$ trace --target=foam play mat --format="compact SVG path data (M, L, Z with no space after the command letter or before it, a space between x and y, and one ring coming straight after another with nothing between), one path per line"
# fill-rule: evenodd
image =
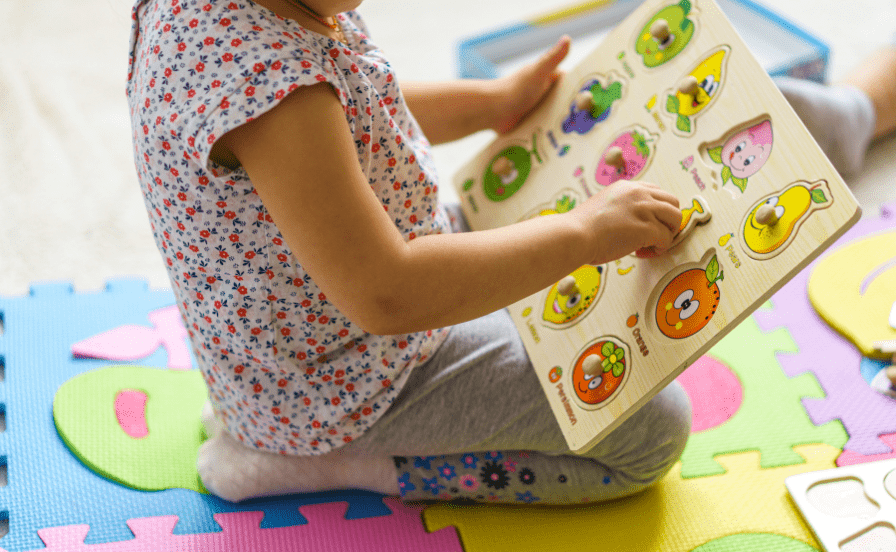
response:
M368 492L344 491L230 503L205 493L193 466L203 435L198 414L206 397L170 292L151 290L140 281L113 281L101 293L75 293L65 284L34 285L28 296L0 297L0 364L3 368L0 396L6 427L0 438L0 457L8 482L0 491L0 511L10 530L0 541L2 551L126 551L149 550L510 552L552 549L633 551L654 550L692 552L822 550L788 494L783 481L790 475L896 457L896 401L875 390L872 383L888 363L863 353L861 345L893 329L859 318L836 299L867 305L858 312L889 312L896 297L894 248L882 246L896 237L896 205L867 216L818 260L787 284L770 301L679 377L694 405L693 433L680 462L657 486L635 496L606 503L565 507L433 504L409 504ZM521 470L526 459L508 458L504 470ZM821 317L812 302L828 305Z

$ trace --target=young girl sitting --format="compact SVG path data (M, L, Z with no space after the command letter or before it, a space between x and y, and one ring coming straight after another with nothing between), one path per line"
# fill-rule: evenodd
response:
M199 451L198 470L209 491L230 500L287 493L359 487L410 499L463 497L480 501L560 503L607 500L636 492L659 480L679 458L689 435L691 413L687 397L674 382L584 455L569 451L505 307L548 286L584 264L602 264L629 254L658 255L669 245L682 217L676 197L651 183L619 181L569 212L483 232L467 232L460 214L440 203L430 146L489 128L501 133L514 128L549 92L570 44L565 38L538 61L503 79L430 84L401 83L354 10L361 0L139 0L135 5L128 88L137 171L154 234L209 391L210 407L204 416L209 438Z

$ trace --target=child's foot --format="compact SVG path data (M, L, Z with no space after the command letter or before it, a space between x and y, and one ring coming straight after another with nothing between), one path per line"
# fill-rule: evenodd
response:
M352 455L339 451L317 456L298 456L274 454L249 447L240 443L225 431L220 430L200 447L197 462L197 469L204 485L212 494L234 502L256 497L280 495L285 494L318 492L339 489L356 488L394 495L398 494L397 474L392 457L377 458Z
M848 85L836 86L826 86L810 81L783 77L774 79L779 88L825 153L839 172L845 175L855 174L861 169L865 155L875 130L876 118L874 105L865 92L853 86Z

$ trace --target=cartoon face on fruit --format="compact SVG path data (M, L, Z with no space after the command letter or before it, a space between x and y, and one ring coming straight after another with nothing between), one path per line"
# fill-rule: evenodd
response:
M767 197L754 206L746 216L743 226L743 240L748 254L757 259L764 259L776 255L783 246L792 240L798 228L814 210L826 208L833 203L825 179L812 183L801 181L793 184L778 194Z
M772 150L773 139L772 126L770 120L765 120L730 137L723 145L708 150L707 153L712 160L723 165L721 172L723 185L730 181L743 192L747 184L747 178L757 173L765 164Z
M656 305L655 317L658 328L666 336L675 339L682 339L692 336L706 326L718 309L720 298L720 291L717 282L724 279L717 257L713 255L705 268L693 268L680 273L663 288Z
M678 4L665 7L653 16L647 23L639 34L635 46L637 53L642 55L645 66L650 67L656 67L672 59L681 52L691 39L695 30L695 25L688 17L691 13L691 2L687 0L681 0Z
M676 118L675 128L682 133L689 134L694 131L694 118L706 109L718 94L724 82L724 68L729 47L723 46L705 59L680 81L674 95L667 95L666 111Z
M654 137L643 128L637 127L632 130L626 131L617 136L611 144L604 150L595 172L595 179L599 185L607 186L619 180L633 180L645 169L649 162L655 147ZM621 154L621 158L612 159L607 154L617 147Z
M546 326L556 328L562 328L579 319L595 304L603 289L603 276L606 270L606 266L583 265L549 289L546 298L542 318Z
M538 133L536 132L532 138L532 149L530 150L521 145L513 145L506 148L492 158L485 170L483 178L484 191L487 198L496 202L505 200L514 195L524 184L533 169L533 156L539 164L543 161L537 150L536 140Z
M584 134L591 130L596 124L605 120L609 117L613 103L622 98L623 87L621 82L617 81L608 84L605 88L598 79L591 79L582 87L571 103L567 117L561 125L564 133L573 133Z
M591 410L604 406L621 389L627 378L629 371L630 356L628 352L628 348L623 342L610 337L602 337L591 344L578 356L572 370L572 383L574 390L574 396L580 406Z

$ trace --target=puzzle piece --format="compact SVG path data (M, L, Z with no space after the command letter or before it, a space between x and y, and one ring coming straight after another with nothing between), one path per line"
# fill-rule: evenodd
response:
M760 470L760 453L754 451L718 457L718 462L724 466L722 475L692 479L681 478L681 463L677 463L666 477L656 486L634 496L599 504L564 507L476 505L464 506L441 504L426 509L422 515L429 530L436 530L452 525L457 527L467 552L520 552L544 550L612 550L616 552L655 550L667 552L687 552L718 538L735 534L774 534L817 547L817 543L791 502L783 481L792 474L831 468L840 450L825 444L795 445L795 452L804 463ZM742 550L783 550L779 548L746 548Z
M80 373L109 365L109 361L73 358L71 345L123 325L152 326L147 314L172 306L175 296L169 291L150 291L142 281L114 281L99 293L74 293L70 285L56 284L34 286L28 296L0 298L0 316L4 330L0 338L0 364L4 364L5 378L0 384L0 406L7 422L6 431L0 435L0 456L8 465L8 485L0 490L0 512L8 513L9 533L0 540L0 546L10 551L39 549L38 529L71 525L90 525L86 540L88 545L129 540L133 537L125 522L130 519L170 515L179 516L173 534L212 533L221 530L212 516L223 512L264 511L263 527L280 527L307 523L298 512L298 506L339 500L349 502L348 520L391 514L379 494L360 492L332 492L262 500L234 504L189 490L173 489L156 492L137 491L97 476L71 453L57 434L52 415L53 398L59 387ZM165 366L169 360L164 349L160 348L140 362L151 366Z
M723 469L713 459L714 455L753 450L761 451L761 467L766 468L802 463L802 459L793 449L794 445L824 443L840 449L847 437L841 425L836 423L817 427L810 422L799 403L800 397L822 397L821 390L811 374L789 379L783 374L775 355L781 351L797 352L793 342L785 330L762 334L752 317L749 317L710 350L709 354L734 370L743 387L743 401L737 413L722 425L691 436L682 456L682 477L689 478L723 473Z
M179 488L205 492L196 471L196 457L203 435L199 413L207 400L206 388L199 371L174 371L126 365L107 367L84 373L64 383L57 392L53 404L53 415L58 432L73 454L99 475L135 489L152 491Z
M891 446L880 439L880 435L896 433L896 402L875 391L865 382L860 373L861 355L853 345L825 323L815 312L806 296L807 282L817 262L811 264L780 290L771 300L775 307L772 311L758 312L754 315L759 326L765 330L782 327L801 328L793 334L800 354L780 357L781 367L788 376L793 377L810 371L814 373L826 396L803 399L803 404L813 423L819 425L835 420L841 420L849 436L844 448L862 455L879 455L893 452ZM864 218L835 243L835 248L872 233L890 229L896 226L891 207L883 208L881 218Z
M164 347L168 355L168 367L172 369L188 370L194 367L187 341L188 334L183 325L182 318L176 304L167 307L150 312L147 316L154 327L126 325L107 331L76 343L72 347L72 353L77 358L89 358L122 361L132 361L149 356L160 346Z
M692 420L691 433L698 433L721 425L729 420L739 410L743 400L743 388L737 376L725 365L709 355L704 355L681 374L677 379L689 397L692 409Z
M717 552L752 551L765 550L779 552L820 552L817 548L800 541L779 535L759 533L745 533L718 538L696 548L691 552Z
M223 531L201 534L179 535L171 533L179 521L176 515L128 520L127 525L134 534L127 541L101 544L85 544L84 540L91 527L85 524L43 529L37 532L46 547L39 550L47 552L174 552L193 550L256 552L284 551L371 552L463 552L456 531L447 528L433 533L424 531L420 517L421 507L406 506L396 499L385 499L386 504L393 513L388 517L347 521L344 516L348 505L342 502L302 506L298 510L310 522L306 525L266 529L259 528L264 512L221 513L213 516Z

